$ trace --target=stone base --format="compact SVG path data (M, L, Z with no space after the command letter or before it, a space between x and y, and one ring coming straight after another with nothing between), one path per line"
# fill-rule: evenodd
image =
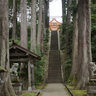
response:
M32 87L28 87L28 91L31 92L32 91Z
M96 94L89 94L86 96L96 96Z
M90 79L88 84L87 87L87 93L88 95L86 96L96 96L96 79Z
M32 90L35 90L35 85L32 85Z
M22 83L12 83L12 85L16 93L17 94L21 94L22 90Z

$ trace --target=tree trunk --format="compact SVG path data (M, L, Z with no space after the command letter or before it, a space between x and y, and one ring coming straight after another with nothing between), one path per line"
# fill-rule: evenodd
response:
M65 25L66 19L66 0L62 0L62 11L63 23L62 30L62 34L64 34L65 28L64 23Z
M39 17L38 24L38 28L37 41L37 45L40 47L41 47L41 38L43 33L42 32L42 8L43 10L42 6L43 8L42 4L42 0L39 0ZM40 49L41 49L42 48L40 48Z
M17 0L13 0L13 26L12 39L15 40L16 40L17 36Z
M21 35L20 33L21 39L21 46L23 46L25 48L29 47L27 45L27 11L26 13L27 8L27 4L26 0L21 0L21 9L20 7L21 11Z
M87 13L85 14L89 15L87 17L87 21L86 19L87 23L88 28L87 26L88 29L87 30L88 34L87 37L87 41L88 45L87 43L88 47L88 51L87 55L88 53L88 58L89 62L92 62L92 56L91 43L91 0L89 0L88 3L87 9L88 9Z
M1 45L0 48L1 49L0 54L0 60L1 58L0 62L1 66L3 66L8 72L7 73L3 73L3 75L1 77L2 80L4 81L2 85L3 85L1 89L0 95L3 96L16 96L12 86L11 84L10 75L9 69L10 71L9 58L9 34L8 30L9 32L8 27L8 0L1 0L0 3L0 38L1 36L0 40L1 38L0 45Z
M69 55L69 51L70 47L69 49L70 45L69 47L70 41L70 34L69 27L71 23L71 12L70 8L72 1L73 0L68 0L67 3L67 15L66 20L67 18L66 26L67 24L66 29L66 57L68 53Z
M48 17L49 11L49 1L46 0L45 3L45 27L48 28L49 26L49 15Z
M91 50L90 52L91 48L91 44L90 46L91 42L90 44L91 40L90 42L91 38L90 40L91 35L90 32L91 34L90 26L91 28L90 23L91 25L90 18L90 13L91 15L90 10L90 9L89 5L90 7L89 1L91 0L79 0L78 5L78 15L79 19L78 20L78 51L79 49L78 54L78 64L77 79L77 88L85 88L86 84L87 83L88 83L89 74L88 67L89 64L91 60Z
M74 22L73 20L74 24L74 29L73 38L73 42L72 55L72 68L70 77L73 79L73 83L75 83L74 79L76 79L77 68L78 64L78 12L76 12L74 16ZM76 0L76 6L78 4L78 0Z
M32 17L31 24L31 50L37 49L36 48L36 0L32 0L32 7L31 5L32 9L32 13L31 11L32 16L31 19Z

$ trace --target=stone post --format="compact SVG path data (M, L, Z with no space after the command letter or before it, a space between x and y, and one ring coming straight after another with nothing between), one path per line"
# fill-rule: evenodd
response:
M32 59L32 65L31 63L32 71L32 90L35 90L35 81L34 68L34 64Z
M49 31L49 51L51 48L51 31Z
M58 50L60 50L60 33L58 29L57 33L58 35Z
M32 91L31 82L31 68L30 59L28 62L28 91Z

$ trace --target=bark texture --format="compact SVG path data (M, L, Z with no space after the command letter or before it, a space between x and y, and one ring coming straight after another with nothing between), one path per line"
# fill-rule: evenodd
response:
M32 17L31 24L31 50L37 49L36 48L36 0L32 0L32 6L31 4L32 9L31 13L32 15L31 19Z
M66 0L62 0L62 10L63 22L62 30L62 34L64 34L65 28L64 23L65 25L66 19L66 3L67 1Z
M76 11L75 15L74 13L74 18L73 23L74 21L74 27L73 40L72 54L72 65L71 76L69 76L73 79L73 83L74 83L74 79L76 79L77 70L78 64L78 12ZM78 4L78 0L76 0L76 7ZM77 9L76 8L76 10L77 10Z
M0 55L0 62L1 66L3 66L8 72L7 73L3 73L1 77L1 78L3 81L1 90L0 95L3 96L16 96L12 86L11 83L10 79L10 75L9 68L10 70L9 61L9 37L8 22L8 0L1 0L0 3L0 40L1 38L0 45L0 50L1 48Z
M69 27L71 23L71 17L72 11L71 13L70 7L72 3L72 0L68 0L67 3L67 14L66 21L67 19L66 26L67 24L66 29L66 57L69 52L70 47L69 49L70 45L69 47L70 44L70 34Z
M13 0L13 26L12 39L16 40L15 39L17 38L16 34L17 36L17 28L16 30L17 26L17 0Z
M90 30L91 28L90 23L91 25L90 14L91 14L90 11L90 0L78 0L78 19L79 17L78 22L78 51L79 49L78 54L78 64L77 79L77 88L85 88L86 84L88 81L89 77L89 73L88 68L89 64L91 61L91 38L90 40L91 36L91 30Z
M21 36L20 34L21 38L21 46L23 46L25 48L29 47L27 45L27 11L26 13L27 8L27 4L26 0L21 0L21 9L20 7L21 11Z
M42 7L43 3L43 1L41 0L39 0L39 17L38 24L38 28L37 41L37 45L41 47L41 38L43 33L42 32L42 15L43 9L42 11L43 7L42 9L43 5Z

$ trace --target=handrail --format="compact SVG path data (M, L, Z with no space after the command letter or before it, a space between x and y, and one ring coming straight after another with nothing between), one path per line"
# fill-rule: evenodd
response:
M70 89L65 85L64 85L70 94L72 96L74 96Z
M40 94L40 92L41 91L37 92L36 96L39 96Z

